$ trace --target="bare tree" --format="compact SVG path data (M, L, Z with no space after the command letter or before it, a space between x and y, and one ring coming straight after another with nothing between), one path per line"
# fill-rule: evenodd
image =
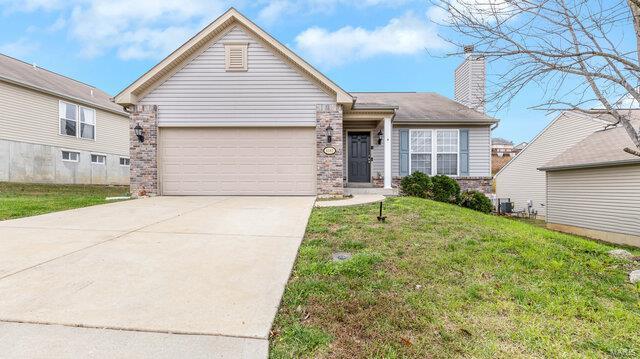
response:
M533 108L553 111L570 109L591 114L611 116L616 125L622 125L635 145L636 149L626 148L627 152L640 156L640 129L635 129L628 103L618 99L623 98L640 102L640 0L430 0L434 6L431 10L432 18L450 30L444 32L446 40L462 50L464 45L472 44L477 55L483 56L491 63L499 63L493 67L500 69L486 100L499 110L527 86L536 85L544 90L544 96L539 105Z

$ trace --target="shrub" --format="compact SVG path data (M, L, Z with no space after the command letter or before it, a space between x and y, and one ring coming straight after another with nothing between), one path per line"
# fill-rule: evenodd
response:
M478 191L466 191L461 194L460 206L471 209L481 212L485 213L489 213L492 211L493 207L491 200L487 196L482 193Z
M460 187L458 183L453 178L443 175L437 175L431 178L432 184L432 193L431 198L436 201L444 202L449 203L458 203L460 195Z
M402 192L405 195L419 197L423 198L427 198L432 188L432 182L428 175L421 172L415 172L410 175L403 178L402 179L400 184Z

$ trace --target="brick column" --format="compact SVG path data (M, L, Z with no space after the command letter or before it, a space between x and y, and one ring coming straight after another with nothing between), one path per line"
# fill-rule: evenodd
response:
M319 197L344 196L343 173L343 111L341 105L317 105L316 110L316 125L317 179L317 193ZM332 142L328 144L325 130L330 125L333 129ZM332 147L336 150L335 154L329 155L323 150L327 147Z
M133 197L150 196L158 195L158 168L157 157L158 153L157 144L158 129L157 122L157 106L153 105L138 105L130 116L130 192ZM135 134L134 129L138 124L143 128L144 142L141 143Z

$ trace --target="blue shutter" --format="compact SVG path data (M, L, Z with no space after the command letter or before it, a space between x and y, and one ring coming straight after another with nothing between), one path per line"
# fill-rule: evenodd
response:
M469 129L459 129L460 137L460 141L459 145L460 149L460 176L469 176Z
M409 175L409 129L400 129L399 132L400 163L399 170L399 176L405 176Z

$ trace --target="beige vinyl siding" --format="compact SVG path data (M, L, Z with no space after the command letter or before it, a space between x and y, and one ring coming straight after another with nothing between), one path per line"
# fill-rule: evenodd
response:
M315 126L316 104L335 104L335 96L329 96L317 84L293 69L291 65L284 61L247 33L241 26L236 25L217 41L143 98L140 103L158 105L158 119L161 126L188 124L234 126ZM226 72L224 42L248 42L248 70L243 72Z
M456 101L461 103L468 107L484 112L485 89L486 77L486 68L484 58L479 57L474 59L468 58L456 68L455 73L454 93Z
M547 172L548 205L547 212L547 222L596 230L640 236L640 169L640 165L555 171Z
M532 200L534 207L543 218L546 214L546 181L544 172L537 170L566 150L596 131L604 128L604 122L568 112L562 114L556 119L536 138L495 176L496 193L499 198L510 198L516 210L525 209L528 200Z
M13 141L56 146L71 149L91 151L128 156L129 152L129 122L127 116L122 116L102 110L96 109L96 140L91 140L59 135L59 98L53 96L0 81L0 138Z
M435 125L427 126L405 125L394 125L392 137L392 176L395 177L399 176L399 160L400 156L399 143L399 128L406 128L413 129L420 128L443 129L451 128L458 129L469 129L469 177L486 177L490 176L491 159L490 157L491 153L490 146L491 131L489 125L483 126L439 126Z

